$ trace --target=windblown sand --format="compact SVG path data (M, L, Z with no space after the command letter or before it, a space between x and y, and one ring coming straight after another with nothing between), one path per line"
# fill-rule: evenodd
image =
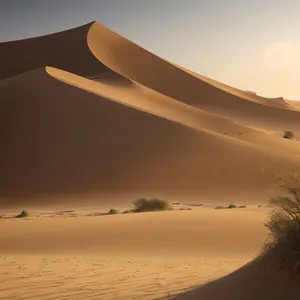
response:
M51 217L34 217L26 219L2 219L0 230L0 299L129 299L161 299L167 296L176 295L234 271L256 256L259 251L259 247L265 236L265 231L261 224L267 213L262 209L226 210L220 211L205 209L193 211L181 211L110 216L65 218L57 216Z

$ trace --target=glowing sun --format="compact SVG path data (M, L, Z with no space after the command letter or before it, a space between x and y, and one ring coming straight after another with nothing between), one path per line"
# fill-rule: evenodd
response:
M267 65L267 66L274 67L285 67L290 65L294 60L296 56L294 47L291 43L285 42L278 42L273 44L272 44L265 49L264 54L264 60Z

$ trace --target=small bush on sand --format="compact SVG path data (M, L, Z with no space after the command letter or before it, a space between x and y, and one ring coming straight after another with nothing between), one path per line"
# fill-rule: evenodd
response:
M181 208L178 210L183 211L189 211L194 209L191 208Z
M237 205L233 203L229 204L230 205L223 207L225 206L218 206L214 208L216 209L232 209L237 208Z
M284 131L284 133L283 138L288 139L293 139L294 137L294 133L290 130L288 129Z
M29 216L29 214L26 210L22 210L20 214L19 214L14 218L24 218Z
M131 210L127 210L123 211L123 214L128 214L132 212Z
M108 212L108 215L113 215L121 213L117 210L118 209L113 208L109 210L111 211Z
M135 207L134 212L144 212L163 211L172 210L172 206L167 202L163 200L156 198L140 198L133 202L133 204Z
M268 238L263 246L263 253L273 251L280 257L283 262L288 262L292 257L293 268L299 272L300 270L300 194L300 169L291 170L286 176L279 178L279 186L284 190L285 194L284 196L280 196L270 199L270 203L274 208L270 213L265 225L269 231L269 234Z

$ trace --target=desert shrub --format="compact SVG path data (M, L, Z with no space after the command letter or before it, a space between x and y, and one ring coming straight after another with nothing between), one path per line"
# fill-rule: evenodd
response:
M181 208L178 210L183 211L189 211L194 209L191 208Z
M270 199L269 203L274 207L270 213L265 225L269 231L269 235L263 247L263 252L266 252L276 250L279 256L288 257L292 256L296 257L296 261L299 265L300 259L300 169L296 169L291 171L283 177L279 178L279 186L284 190L285 194L284 196L280 196Z
M222 206L218 206L214 208L218 210L219 209L225 209L227 208Z
M237 207L239 208L243 208L241 209L246 208L248 207L244 205L243 205L239 206Z
M156 198L140 198L133 202L133 204L135 207L134 212L144 212L163 211L172 210L172 206L167 202L163 200Z
M121 213L117 210L117 209L113 208L109 210L108 215L113 215Z
M288 139L293 139L294 138L294 134L293 131L292 131L288 129L284 131L284 133L283 138Z
M23 209L20 214L19 214L14 218L24 218L29 216L29 213L25 210Z
M127 210L123 211L123 214L127 214L133 212L130 210Z
M237 205L233 203L232 203L227 206L218 206L214 208L218 210L219 209L232 209L237 208Z

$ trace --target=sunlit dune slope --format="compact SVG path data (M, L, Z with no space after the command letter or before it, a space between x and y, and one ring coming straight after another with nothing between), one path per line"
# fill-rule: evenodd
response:
M286 128L291 128L296 132L300 132L298 108L282 98L269 99L239 90L174 65L156 56L117 34L100 24L94 22L77 28L46 36L13 42L2 43L0 49L0 63L2 67L0 71L0 78L4 79L24 72L48 65L83 76L100 80L108 77L112 78L122 76L137 82L151 89L185 103L190 104L213 113L230 118L242 124L262 130L280 133Z
M225 135L229 137L249 142L280 152L300 155L300 150L298 142L281 139L272 135L266 135L259 131L251 129L225 118L204 111L175 100L129 80L123 77L110 77L104 78L99 81L91 80L57 69L47 67L47 72L54 77L68 84L78 87L87 91L127 105L161 117L201 131L207 131L214 133Z
M275 98L270 98L262 97L258 95L254 92L247 91L243 91L239 89L230 86L212 79L182 67L174 64L174 65L192 75L218 88L228 92L239 97L256 103L279 108L295 110L297 109L290 104L292 103L290 103L281 97Z
M258 194L271 188L277 175L299 163L300 153L298 142L285 140L279 137L263 134L265 130L280 131L287 127L297 131L300 125L298 111L281 107L279 100L276 105L260 102L260 97L230 87L176 66L156 56L97 23L92 23L67 31L42 37L1 44L0 51L3 67L0 72L1 122L0 132L3 144L0 150L2 165L0 178L1 197L9 197L64 193L123 193L133 191L142 194L150 193L183 194L221 194L226 191L237 192L253 192Z
M161 93L183 102L223 116L229 117L243 124L257 128L279 132L288 127L292 128L296 131L300 131L299 118L299 112L282 108L280 101L276 100L274 104L270 105L271 101L227 86L204 77L200 78L156 56L104 27L98 23L94 23L88 33L88 44L93 54L103 63L111 69L122 75Z
M3 142L0 152L2 159L2 167L0 176L1 196L19 196L41 194L96 192L103 193L125 193L133 190L141 194L161 192L173 194L196 194L200 193L221 194L227 191L242 192L249 191L257 193L270 188L278 174L300 162L299 153L285 153L279 149L272 149L239 139L238 130L245 130L243 136L258 137L256 133L232 122L194 109L168 98L145 98L139 104L134 93L118 94L120 90L113 91L108 87L86 79L51 68L33 71L1 82L0 86L1 104L1 138ZM221 133L220 128L228 130L228 134Z

